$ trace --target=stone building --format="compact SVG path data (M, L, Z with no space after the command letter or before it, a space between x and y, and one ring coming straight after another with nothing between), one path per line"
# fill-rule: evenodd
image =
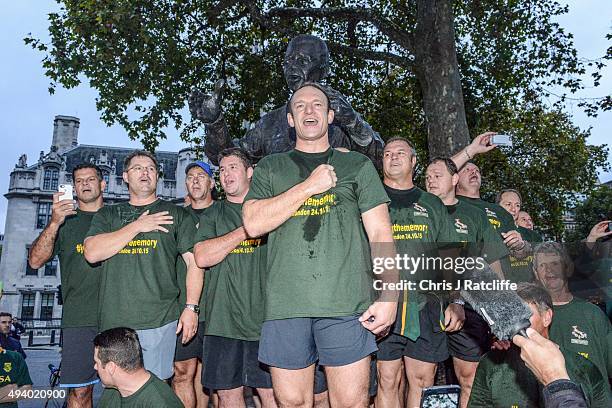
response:
M58 190L58 184L72 184L72 168L83 162L92 162L100 167L107 185L104 195L105 204L110 204L128 199L128 189L122 178L124 158L134 149L78 144L79 118L67 116L55 116L52 140L48 151L41 151L37 160L31 164L25 154L21 156L10 175L9 189L5 196L8 201L2 255L0 262L0 280L4 282L4 293L0 303L0 310L9 312L22 318L47 320L61 317L61 307L58 303L57 294L61 271L56 257L38 270L30 268L26 262L29 248L51 217L52 194ZM184 168L195 159L195 153L190 147L177 152L156 152L161 171L157 194L163 199L181 201L185 194Z

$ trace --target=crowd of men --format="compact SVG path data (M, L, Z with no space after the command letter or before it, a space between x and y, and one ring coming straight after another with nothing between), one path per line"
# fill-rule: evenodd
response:
M437 255L442 248L466 256L482 256L501 278L522 282L517 293L532 308L531 326L538 334L530 347L544 347L547 337L561 346L569 378L554 378L578 386L592 407L609 407L612 335L608 318L597 307L573 297L568 285L571 266L563 247L553 243L540 244L529 214L521 211L522 197L516 189L501 190L495 204L480 199L481 172L471 159L494 148L490 132L481 135L454 156L432 158L425 171L426 192L413 184L417 152L406 138L389 138L384 148L382 182L371 160L359 153L329 147L328 126L335 117L323 88L309 82L294 92L288 104L287 121L296 133L295 149L264 157L255 166L241 148L228 148L219 155L219 178L226 198L213 200L215 184L212 170L205 162L195 162L186 167L187 206L181 207L156 197L159 167L155 155L137 150L125 158L123 178L129 189L129 201L105 206L101 195L106 185L97 166L86 162L72 169L77 204L55 193L51 220L31 247L29 263L35 269L57 255L60 261L63 298L63 343L61 384L69 389L68 407L92 407L92 386L100 380L106 387L99 404L103 407L132 406L245 407L245 386L253 389L260 407L420 407L422 390L433 385L439 365L450 358L461 390L461 407L542 406L542 375L522 362L520 350L510 342L494 339L486 322L455 292L444 293L373 291L372 258L400 253ZM380 278L390 282L411 277L392 269ZM596 240L611 234L597 225L592 232Z

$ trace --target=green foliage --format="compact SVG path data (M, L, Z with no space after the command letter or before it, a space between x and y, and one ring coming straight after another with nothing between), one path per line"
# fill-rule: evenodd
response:
M85 80L98 91L97 106L106 124L121 123L132 139L139 139L147 149L154 150L168 125L180 130L183 140L199 145L202 138L200 124L183 116L189 91L194 87L211 90L216 79L227 78L224 108L231 134L238 137L265 112L286 102L289 94L283 78L281 64L288 39L299 33L313 33L327 40L332 56L331 85L342 92L385 139L396 135L410 138L417 146L421 170L428 158L427 131L420 87L414 72L414 30L419 0L326 0L324 13L305 0L154 0L59 0L61 11L49 15L50 45L30 36L25 43L46 54L42 62L50 81L50 93L59 85L73 88ZM487 193L506 186L520 189L537 223L557 234L561 232L560 216L573 192L587 193L595 186L597 169L606 167L606 148L586 145L586 133L575 127L562 111L568 94L599 83L601 69L612 56L612 46L601 59L589 61L579 59L570 34L554 21L568 9L553 0L526 1L506 0L460 1L454 1L456 45L468 124L473 136L489 128L513 134L516 146L510 151L492 153L480 159ZM589 115L612 107L609 96L593 101L579 101Z
M576 242L586 238L594 225L601 221L612 219L612 188L606 185L601 185L590 194L585 201L581 202L573 207L576 224L576 229L565 237L568 242Z

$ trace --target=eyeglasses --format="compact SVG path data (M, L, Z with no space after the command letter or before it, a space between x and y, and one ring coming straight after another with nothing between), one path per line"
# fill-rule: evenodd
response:
M137 173L141 173L145 170L149 173L155 173L157 172L157 168L154 166L145 166L135 165L127 170L128 172L132 170L136 171Z
M186 177L186 181L190 183L194 182L196 179L200 182L206 181L208 177L208 175L204 174L200 174L196 175L190 175Z

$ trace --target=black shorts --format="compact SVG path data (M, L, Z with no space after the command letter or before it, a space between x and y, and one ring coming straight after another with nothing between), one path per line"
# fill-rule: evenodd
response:
M187 344L182 344L182 332L177 335L176 347L174 359L175 362L188 360L194 358L198 358L201 362L202 358L202 354L204 338L204 332L205 326L204 321L200 321L198 325L198 329L196 334Z
M272 388L271 376L268 367L258 361L259 342L242 340L216 336L205 336L203 352L202 384L206 388L217 390L233 389L242 386L249 386L255 388Z
M419 313L420 335L416 342L397 334L391 334L378 343L379 350L376 357L381 361L390 361L400 359L404 356L430 363L436 363L444 361L451 356L467 361L477 362L483 354L489 350L490 331L489 327L483 319L466 304L465 309L466 320L461 330L457 332L447 333L443 330L440 322L441 310L440 301L433 297L428 297L428 301Z
M97 328L93 327L79 327L75 328L62 328L63 338L60 387L75 388L88 386L99 382L96 370L94 368L94 346L93 341L98 332Z

